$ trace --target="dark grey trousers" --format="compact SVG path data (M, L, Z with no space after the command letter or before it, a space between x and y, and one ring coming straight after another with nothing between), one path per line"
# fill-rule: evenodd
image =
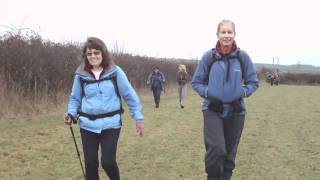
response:
M244 124L245 119L245 115L237 116L233 116L225 118L220 117L218 114L210 110L203 110L204 122L204 141L206 150L205 159L205 166L208 177L208 180L231 180L232 172L235 167L235 161L237 149L240 139Z
M158 88L153 88L152 90L153 92L154 100L156 107L159 107L160 99L162 88L163 87L156 87Z

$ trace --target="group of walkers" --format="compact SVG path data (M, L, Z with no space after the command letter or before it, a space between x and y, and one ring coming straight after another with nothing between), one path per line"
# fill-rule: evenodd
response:
M237 149L245 121L246 110L244 102L244 98L249 96L257 89L259 84L255 70L249 55L243 50L238 48L234 40L236 34L235 25L231 20L223 20L218 25L216 36L218 40L214 48L206 51L200 60L191 83L192 87L203 99L202 109L204 124L203 130L205 147L205 168L208 180L230 180L234 169ZM120 174L116 159L118 141L122 125L122 115L124 111L122 107L122 98L127 103L131 116L135 121L136 131L142 137L144 133L144 118L142 112L142 106L137 94L131 85L122 69L113 62L103 41L97 38L89 37L82 50L83 63L76 70L68 105L68 109L63 122L71 127L72 120L78 117L83 148L85 167L85 179L90 180L99 180L99 175L98 171L99 163L98 153L100 145L101 151L101 164L107 175L112 180L120 180ZM159 109L160 95L164 88L163 84L166 80L164 74L155 66L146 83L151 86L155 102L155 107ZM184 109L188 75L185 65L181 64L177 73L176 78L178 85L180 107Z
M271 86L275 85L278 86L280 81L280 78L278 74L274 72L274 73L267 72L266 74L267 82L270 83Z
M164 84L166 80L164 74L164 73L159 70L159 67L154 67L152 72L149 75L147 81L147 85L150 85L151 89L152 90L155 104L155 108L159 108L161 92L164 91ZM179 103L180 107L184 109L185 104L185 100L187 91L187 84L189 77L188 73L187 72L186 67L183 63L178 66L178 71L176 76L176 80L178 85Z

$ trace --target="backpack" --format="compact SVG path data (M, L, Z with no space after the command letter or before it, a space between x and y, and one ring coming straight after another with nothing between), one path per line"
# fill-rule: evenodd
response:
M187 72L179 71L178 74L178 83L181 84L186 84L187 80L187 76L188 76Z
M212 57L209 61L208 68L208 72L206 78L207 83L209 80L209 76L211 69L212 65L216 62L222 60L218 60L216 57L215 53L216 51L214 47L212 50ZM240 53L240 48L237 48L236 53L236 57L240 64L241 68L242 75L242 79L244 79L244 72L245 72L244 68L244 64L243 59ZM228 67L227 76L229 76L229 69Z
M79 110L78 109L78 113L81 117L82 116L86 117L92 120L94 120L100 118L108 117L112 116L116 114L120 114L120 117L124 112L124 108L123 110L122 102L120 94L117 83L116 76L117 75L111 75L113 76L103 78L98 80L87 80L83 78L80 77L80 81L82 92L82 96L85 96L84 86L88 84L97 83L103 81L111 80L114 86L115 91L120 101L120 109L115 111L110 112L102 114L94 115L89 114L82 112ZM121 120L121 117L120 118Z

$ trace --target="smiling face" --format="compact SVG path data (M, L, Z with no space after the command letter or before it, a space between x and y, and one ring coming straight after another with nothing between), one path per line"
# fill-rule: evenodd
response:
M102 52L100 50L94 49L88 49L87 47L86 54L89 64L93 67L93 69L99 68L101 64L103 58L102 57Z
M156 74L157 72L158 74L159 70L158 68L154 68L153 70Z
M217 36L219 40L221 46L227 47L231 47L234 41L235 35L236 34L235 31L234 24L232 22L226 21L225 22L221 22L218 27Z

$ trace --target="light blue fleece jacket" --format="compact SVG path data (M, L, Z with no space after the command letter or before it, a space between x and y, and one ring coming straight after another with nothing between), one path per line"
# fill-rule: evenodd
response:
M82 89L80 81L80 77L86 80L94 80L93 76L84 70L84 66L85 65L81 64L76 71L71 94L69 98L68 108L68 112L73 116L77 116L77 110L79 109L83 112L89 114L101 114L114 111L120 109L120 101L117 95L113 84L111 80L100 81L100 82L89 84L84 85L84 97L82 94ZM115 75L116 75L119 92L121 96L127 104L132 117L136 122L143 122L142 107L140 101L136 93L131 85L122 69L118 66L112 64L109 69L102 75L101 79ZM80 128L93 132L98 133L105 129L117 128L121 128L121 123L120 114L113 115L115 116L97 119L93 121L85 117L81 116L79 118L79 122Z
M215 50L215 56L217 60L214 64L213 62L211 69L209 69L209 65L213 55L212 50L208 50L210 51L205 52L198 64L197 68L194 75L191 83L192 87L200 96L204 98L202 109L207 110L210 103L210 99L217 99L223 102L224 109L222 115L227 116L232 114L233 109L230 104L232 102L241 98L241 104L244 111L236 114L245 114L245 108L244 103L242 98L247 97L257 90L259 83L254 66L248 54L244 51L240 49L240 55L242 58L244 66L244 72L242 72L240 63L236 55L236 50L230 53L228 60L224 60L223 61L220 54ZM229 74L229 78L227 81L227 74L228 62L229 61L230 65ZM242 73L244 73L244 79L242 79ZM209 80L206 79L209 73Z

